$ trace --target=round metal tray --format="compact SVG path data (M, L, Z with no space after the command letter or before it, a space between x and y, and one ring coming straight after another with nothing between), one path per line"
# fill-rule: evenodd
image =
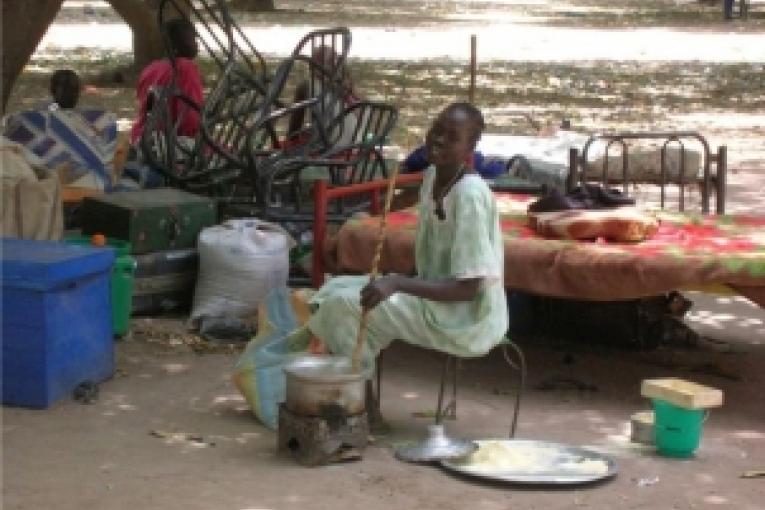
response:
M520 468L516 470L499 470L495 469L485 470L472 467L463 460L457 459L442 460L441 464L445 469L459 474L491 481L522 484L565 485L574 485L592 483L610 478L616 475L619 468L613 459L605 455L583 448L558 443L532 440L494 439L475 440L479 447L489 442L501 443L506 447L528 455L536 449L539 449L539 457L545 460L533 468ZM586 460L605 461L607 468L606 472L590 473L571 467Z

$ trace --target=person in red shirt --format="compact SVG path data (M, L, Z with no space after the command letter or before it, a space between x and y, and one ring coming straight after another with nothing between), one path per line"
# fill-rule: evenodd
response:
M204 100L204 95L201 74L194 60L198 53L198 49L194 27L187 19L174 19L165 23L163 27L174 52L174 64L169 58L155 60L143 69L140 75L136 90L138 105L138 114L131 131L131 142L136 145L142 134L147 115L153 105L152 91L158 87L166 87L172 85L175 66L175 85L178 91L194 104L201 108ZM171 118L177 122L178 136L194 137L199 130L200 118L199 112L183 100L176 98L171 103Z

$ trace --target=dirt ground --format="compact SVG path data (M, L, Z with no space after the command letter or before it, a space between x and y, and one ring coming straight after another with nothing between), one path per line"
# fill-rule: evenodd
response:
M3 508L9 510L72 509L253 510L389 508L446 509L700 509L765 510L765 478L740 479L742 471L765 469L765 313L744 299L691 293L695 304L686 321L697 331L717 340L694 349L667 347L651 352L633 352L599 347L522 343L529 359L529 383L522 403L518 436L585 445L614 456L621 470L615 479L596 486L557 490L485 484L453 476L438 467L403 464L391 452L400 441L420 437L429 421L412 414L434 409L441 362L440 355L396 344L385 357L382 408L394 431L376 438L359 462L309 469L275 453L276 434L257 423L229 379L238 350L210 352L188 342L180 319L134 319L132 336L117 343L117 373L100 387L99 400L88 406L66 398L47 411L2 408ZM417 30L420 25L443 33L480 27L499 11L506 17L491 29L521 34L528 27L541 26L552 40L570 28L616 31L659 28L668 40L707 33L716 37L697 38L699 56L710 54L720 41L749 52L734 62L672 60L641 62L641 44L626 45L619 62L500 60L479 84L479 96L493 114L490 124L497 131L520 129L510 113L530 110L544 123L570 116L581 129L653 127L698 128L715 144L726 143L730 147L729 211L765 211L765 92L763 47L739 45L739 36L762 36L765 4L758 3L749 22L722 23L719 8L703 7L696 2L626 1L617 7L606 1L520 2L416 2L385 0L404 12L401 30ZM628 416L650 404L638 394L642 378L669 375L688 378L725 390L726 405L710 413L698 455L689 461L667 459L628 442ZM442 85L452 78L464 90L464 63L443 58L416 62L364 60L363 53L354 62L367 83L396 69L406 70L391 81L408 127L397 135L402 146L421 135L427 112L455 94L455 85ZM458 420L446 424L452 434L475 438L507 435L513 392L512 374L497 353L462 364ZM67 62L94 79L88 100L110 101L127 121L133 104L129 88L99 84L95 75L126 58L124 49L99 49L82 42L74 49L49 36L13 95L17 106L43 101L48 70ZM337 1L311 2L311 9L277 0L284 10L270 15L252 15L251 24L303 27L330 23ZM541 381L559 374L571 375L597 385L597 392L534 389ZM53 34L81 21L84 2L68 0ZM366 2L345 2L361 10L347 20L366 27L387 26L387 20L362 11ZM100 23L114 21L109 12L95 9ZM555 91L566 78L572 78L564 94ZM573 354L573 364L562 364L566 353ZM592 68L609 77L592 79ZM455 21L435 29L446 17Z
M318 468L304 468L275 452L276 434L258 424L229 380L236 353L198 354L186 347L179 338L150 341L136 338L118 343L118 371L114 379L101 385L99 401L89 406L66 399L45 412L5 408L3 419L4 508L10 510L54 508L61 509L271 510L296 508L547 509L593 508L656 509L729 508L739 510L763 509L764 479L739 479L742 471L765 468L765 408L762 404L765 356L765 314L743 303L730 301L724 304L697 302L694 318L708 333L727 329L733 343L693 350L671 349L642 353L593 348L560 348L525 344L530 370L529 387L522 402L518 437L582 444L614 456L621 470L615 479L600 485L564 490L538 489L485 484L455 477L438 467L403 464L393 457L392 446L420 436L429 421L412 414L434 409L441 356L400 344L385 354L382 409L393 428L391 435L377 437L361 461ZM639 383L644 377L677 375L724 389L726 405L712 412L704 430L702 446L694 460L675 460L659 457L649 448L636 446L628 441L627 423L631 413L647 408L648 402L639 396ZM468 437L504 437L508 432L514 381L502 358L496 354L462 364L458 421L446 423L451 433ZM563 388L546 392L534 388L539 382L559 374L575 376L598 386L595 393ZM562 365L565 352L573 353L574 364ZM146 331L146 319L138 323Z

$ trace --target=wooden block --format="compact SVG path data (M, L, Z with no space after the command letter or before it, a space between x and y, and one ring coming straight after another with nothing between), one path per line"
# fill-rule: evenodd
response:
M655 418L653 411L643 411L632 414L631 418L631 441L644 444L654 444L655 442L654 424Z
M677 378L663 378L661 379L647 379L642 382L641 395L655 399L660 399L685 409L697 409L722 406L723 400L723 392L718 389Z

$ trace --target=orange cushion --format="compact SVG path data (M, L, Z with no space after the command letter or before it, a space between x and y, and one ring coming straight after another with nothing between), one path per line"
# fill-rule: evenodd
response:
M636 242L644 240L654 234L658 228L659 220L653 215L632 207L621 207L616 209L604 210L573 210L539 213L529 213L529 224L542 237L581 240L602 238L610 241L621 242Z

